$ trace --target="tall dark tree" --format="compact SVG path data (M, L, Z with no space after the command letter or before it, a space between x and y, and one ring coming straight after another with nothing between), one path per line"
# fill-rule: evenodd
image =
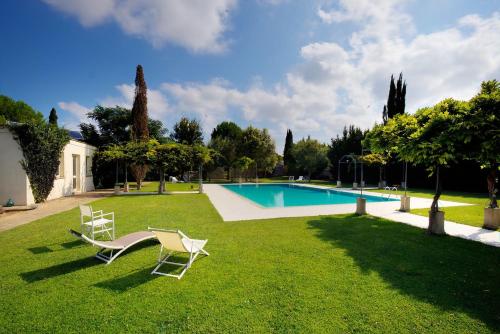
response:
M135 86L135 96L132 111L132 139L134 140L147 141L149 138L148 121L147 98L147 88L145 80L142 66L138 65L136 71Z
M52 108L50 112L49 119L49 124L57 126L59 124L57 123L58 119L57 113L55 109L55 108Z
M393 117L398 114L403 114L405 110L406 83L402 77L402 73L400 73L399 77L396 84L394 82L394 78L391 74L391 78L387 103L384 107L383 114L383 123L386 124L388 119Z
M200 123L195 119L191 120L183 116L180 121L175 124L173 128L172 139L179 143L189 145L202 144L203 140L202 129Z
M145 142L149 140L148 120L147 101L147 89L142 66L138 64L136 72L135 85L135 96L132 111L132 129L131 134L133 140ZM132 173L136 181L138 190L141 190L142 182L148 170L148 166L144 164L132 164L131 169Z
M293 171L293 167L295 163L295 161L293 151L293 136L292 131L288 128L286 136L284 149L283 154L283 159L285 171L287 173Z

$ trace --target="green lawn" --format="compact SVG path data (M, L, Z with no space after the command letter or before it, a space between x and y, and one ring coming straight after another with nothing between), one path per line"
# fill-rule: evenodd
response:
M174 183L166 182L166 188L167 192L174 191L198 191L199 187L198 183ZM140 192L157 192L159 187L159 181L146 181L141 188ZM130 182L130 192L137 192L136 186L136 182Z
M479 227L483 227L484 209L487 205L489 200L487 194L470 193L446 191L439 199L444 200L471 204L475 204L471 206L443 207L439 209L445 212L445 219L450 221ZM432 198L434 194L431 190L422 189L408 190L409 196L413 197ZM429 207L424 209L414 209L410 212L422 216L428 216ZM373 191L386 193L389 191L379 190L373 190ZM400 195L404 194L404 191L398 191L397 194Z
M431 332L442 333L457 332L484 333L500 331L500 249L457 238L427 236L423 230L377 218L347 215L280 219L229 223L222 221L205 195L188 194L169 196L116 196L93 202L94 209L115 210L118 236L152 226L178 228L194 238L208 238L207 250L212 254L197 261L181 280L150 275L160 246L151 241L122 256L108 267L92 257L97 249L76 240L67 232L68 228L78 228L79 210L75 209L0 233L0 273L0 327L2 332L100 332L104 333L133 332L160 333L255 332L351 333L360 332L399 333Z

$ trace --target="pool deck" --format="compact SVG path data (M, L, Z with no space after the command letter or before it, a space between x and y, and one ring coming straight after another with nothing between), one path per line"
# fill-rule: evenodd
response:
M300 217L355 213L356 204L319 205L272 208L264 208L241 196L217 184L204 184L204 191L224 221L239 221L291 217ZM399 211L400 201L388 201L386 202L367 202L366 206L368 214L421 228L427 228L429 218ZM500 248L500 232L492 231L476 227L445 221L445 231L449 235L480 242ZM430 208L432 200L423 198L411 197L411 209ZM469 204L447 201L439 201L439 207L465 206ZM301 184L301 186L323 189L332 189L322 186ZM336 190L359 194L359 190L335 189ZM370 192L370 195L388 196L386 194Z

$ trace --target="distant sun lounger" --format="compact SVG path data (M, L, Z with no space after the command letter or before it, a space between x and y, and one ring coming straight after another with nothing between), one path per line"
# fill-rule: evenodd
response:
M156 239L156 235L152 232L148 231L144 231L134 232L121 237L115 240L109 241L105 241L93 240L85 235L71 229L68 231L74 236L84 241L100 248L95 257L109 264L115 260L119 255L129 248L141 242L152 239Z

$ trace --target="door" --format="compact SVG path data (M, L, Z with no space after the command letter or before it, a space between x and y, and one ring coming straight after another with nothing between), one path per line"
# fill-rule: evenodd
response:
M80 156L78 155L72 155L72 171L73 169L72 178L72 187L74 192L79 192L80 190Z

